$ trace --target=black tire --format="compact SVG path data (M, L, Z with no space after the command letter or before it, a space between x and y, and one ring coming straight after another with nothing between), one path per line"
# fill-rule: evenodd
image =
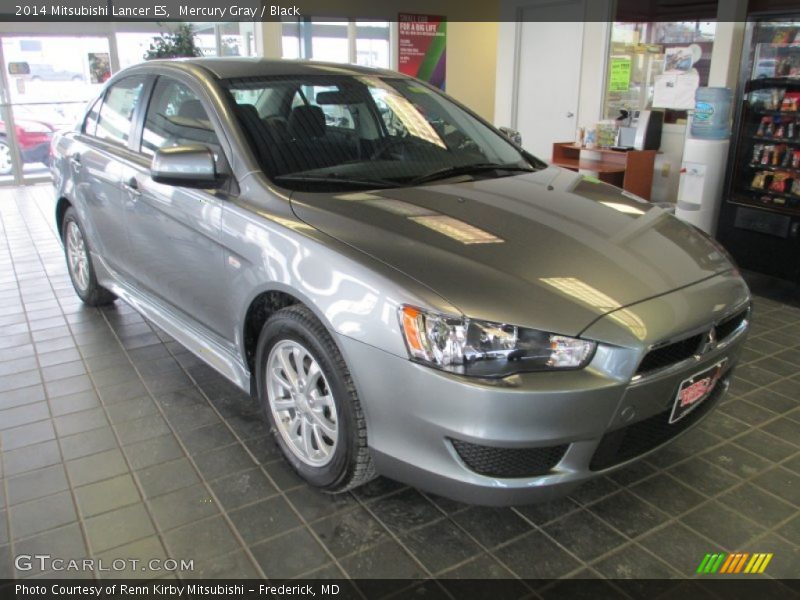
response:
M366 483L376 476L367 445L367 426L358 396L347 366L334 341L324 326L309 309L301 305L292 305L276 312L264 325L258 341L255 364L258 400L267 419L274 437L285 458L298 475L310 484L330 493L341 493ZM319 365L332 393L337 413L338 440L329 463L319 467L308 465L295 456L279 432L269 405L265 375L267 360L272 349L276 344L285 340L298 342L307 349Z
M74 209L71 207L66 210L62 223L62 238L69 275L76 293L83 302L90 306L101 306L111 304L116 300L116 296L111 292L98 284L91 258L89 241ZM70 266L67 245L67 233L71 224L77 227L82 237L86 252L88 272L88 284L84 289L76 280L76 276Z

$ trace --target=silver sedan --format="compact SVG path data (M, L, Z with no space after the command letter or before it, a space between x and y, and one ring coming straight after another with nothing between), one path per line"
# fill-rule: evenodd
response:
M442 495L482 504L524 503L566 494L582 482L643 457L698 423L720 401L740 354L749 320L750 292L723 249L713 239L645 201L595 179L547 165L461 105L422 82L392 72L332 64L254 59L196 59L150 62L119 72L88 107L80 125L53 140L57 221L75 291L90 306L122 299L259 401L279 447L292 467L311 484L332 492L348 490L381 474Z

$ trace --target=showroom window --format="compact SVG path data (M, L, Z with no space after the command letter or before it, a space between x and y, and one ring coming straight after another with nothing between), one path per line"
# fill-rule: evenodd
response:
M664 73L668 57L680 57L680 50L692 46L699 48L699 54L691 65L697 71L700 86L707 86L712 50L717 23L710 21L691 21L687 22L653 22L635 23L615 22L612 27L603 116L607 119L616 119L620 114L620 110L636 111L652 108L656 78ZM687 118L686 110L665 110L665 123L675 123Z
M16 127L0 139L0 184L14 184L50 179L46 147L55 131L72 127L82 118L87 102L97 96L102 85L118 70L144 61L144 56L153 40L165 26L155 23L121 22L112 24L85 23L86 35L32 34L17 31L0 36L1 60L9 104L0 108L0 129L13 120ZM256 55L255 22L226 22L222 23L194 23L197 43L205 56L251 56ZM16 146L16 158L11 146Z
M307 59L356 64L373 67L390 68L392 59L391 50L391 23L384 21L360 21L341 19L337 20L303 18L282 23L282 57L292 59Z

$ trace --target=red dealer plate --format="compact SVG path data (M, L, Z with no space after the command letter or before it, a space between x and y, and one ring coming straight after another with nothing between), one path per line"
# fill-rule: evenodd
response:
M715 365L700 372L682 382L680 386L675 400L670 418L668 423L673 423L679 420L685 416L704 401L714 388L722 373L726 360L723 360Z

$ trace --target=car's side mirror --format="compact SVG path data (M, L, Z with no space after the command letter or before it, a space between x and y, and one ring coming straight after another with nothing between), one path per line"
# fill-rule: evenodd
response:
M206 189L216 187L221 179L217 173L214 155L208 147L200 144L193 144L169 147L157 150L152 160L150 172L153 181L159 183L168 185Z
M514 143L519 146L523 145L522 144L522 138L520 132L511 128L507 127L500 127L499 130L503 134Z

